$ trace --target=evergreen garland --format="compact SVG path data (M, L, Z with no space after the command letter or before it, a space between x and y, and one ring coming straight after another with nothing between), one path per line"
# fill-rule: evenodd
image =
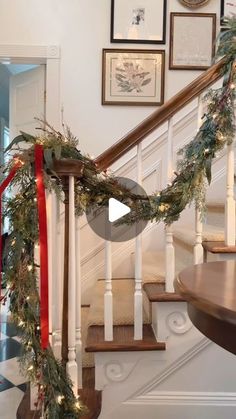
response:
M222 87L208 92L206 96L207 110L202 119L203 123L194 139L179 152L180 157L173 182L160 192L146 198L134 194L119 184L115 177L99 170L91 158L82 155L78 148L78 141L67 127L62 135L46 122L37 137L24 133L14 139L6 151L16 155L23 163L11 184L17 187L18 192L12 198L5 198L4 207L4 214L9 220L11 233L10 240L5 250L6 264L5 278L7 285L7 290L2 303L10 296L10 308L13 320L19 328L23 345L23 353L21 359L21 367L31 381L38 386L38 408L44 407L45 418L79 418L86 412L86 408L73 394L71 382L61 362L55 359L52 349L42 350L40 343L40 330L38 281L37 268L34 259L34 247L38 240L38 219L34 170L34 144L42 144L44 149L44 166L45 184L48 190L54 190L61 199L63 194L61 181L53 171L53 159L72 158L84 162L84 177L76 182L75 197L77 215L90 210L106 206L110 197L117 198L136 210L124 217L124 222L128 224L141 219L155 221L169 224L178 219L184 208L194 201L199 209L203 209L206 182L210 183L212 162L218 152L233 141L235 129L234 122L234 110L236 75L235 59L236 55L236 18L227 20L228 30L220 35L217 57L225 56L226 60L222 73L224 78ZM13 161L10 161L3 170L4 175L12 169ZM29 144L27 149L22 149L22 142Z

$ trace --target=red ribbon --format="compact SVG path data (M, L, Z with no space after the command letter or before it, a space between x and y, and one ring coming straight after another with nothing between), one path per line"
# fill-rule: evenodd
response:
M13 179L17 171L22 165L23 163L19 160L16 157L15 161L16 161L13 167L6 178L4 180L1 184L0 187L0 303L2 299L1 296L2 276L2 229L2 196L5 190Z
M40 260L40 315L41 337L41 346L44 350L48 347L49 341L49 321L48 298L48 255L47 232L46 200L45 195L45 189L43 177L43 149L42 145L36 144L35 147L35 174L36 178L37 200L38 209L39 229Z

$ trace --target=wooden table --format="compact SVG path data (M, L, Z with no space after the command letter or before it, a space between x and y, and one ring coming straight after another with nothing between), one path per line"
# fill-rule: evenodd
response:
M192 266L182 271L175 280L175 290L187 301L188 307L188 313L191 320L196 327L207 337L219 345L232 353L236 354L236 263L233 259L228 261L212 262Z

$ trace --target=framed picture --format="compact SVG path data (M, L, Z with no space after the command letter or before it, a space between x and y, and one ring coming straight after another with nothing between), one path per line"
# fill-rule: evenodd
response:
M166 14L167 0L111 0L111 42L124 43L136 43L159 44L165 44L166 24Z
M149 105L151 106L164 104L164 80L165 58L165 51L155 50L103 49L102 81L102 105Z
M186 69L193 70L191 69L201 70L206 69L211 65L215 50L216 26L216 14L206 13L171 13L170 36L170 50L169 69Z
M224 17L231 17L235 14L236 16L236 0L221 0L221 24L223 25L225 24Z

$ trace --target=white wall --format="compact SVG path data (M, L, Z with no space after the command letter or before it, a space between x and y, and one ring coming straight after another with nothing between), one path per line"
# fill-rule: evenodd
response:
M110 35L110 0L0 0L0 39L2 44L23 44L48 45L57 44L61 46L61 102L64 107L65 119L75 134L79 136L82 150L96 156L131 129L152 112L155 108L149 107L101 106L101 60L102 48L125 48L166 49L166 79L165 98L169 98L198 75L199 71L192 71L168 70L169 15L170 11L192 11L182 6L178 0L168 0L167 25L167 46L136 44L113 44L109 43ZM216 12L219 18L220 0L212 0L206 5L196 10L199 12Z

